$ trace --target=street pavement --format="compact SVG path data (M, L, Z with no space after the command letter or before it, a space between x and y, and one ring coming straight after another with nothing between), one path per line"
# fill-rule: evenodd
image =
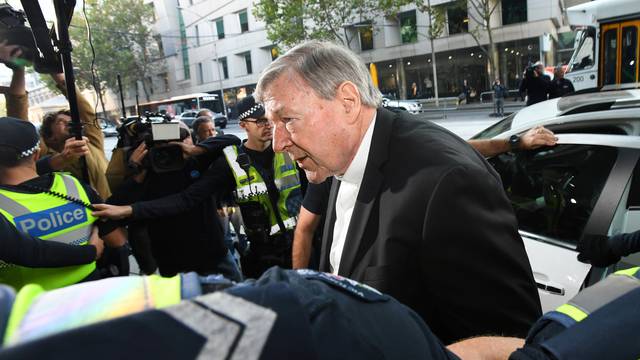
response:
M498 118L491 116L492 110L490 107L472 107L471 105L467 108L463 107L457 110L444 111L430 111L419 114L418 117L425 120L432 121L446 128L466 140L499 120ZM230 122L225 130L223 130L225 134L232 134L237 136L242 139L246 139L246 134L244 130L240 128L237 122ZM105 139L105 150L107 158L111 158L111 151L115 146L117 142L117 137L109 137ZM518 110L518 108L506 108L507 115L512 111Z

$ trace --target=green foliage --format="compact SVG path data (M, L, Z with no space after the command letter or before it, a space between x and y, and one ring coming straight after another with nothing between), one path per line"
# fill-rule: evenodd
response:
M411 2L407 0L350 0L340 1L318 0L262 0L254 6L254 15L259 19L266 22L268 38L277 46L286 48L294 46L302 41L314 39L322 40L337 41L347 45L355 38L346 31L345 26L363 23L373 20L382 16L396 15L400 7Z
M95 51L95 70L102 85L117 92L117 75L122 74L123 87L136 81L141 81L155 73L162 62L158 61L161 57L158 47L150 27L154 20L153 9L142 0L85 0L87 16L91 30L92 40ZM93 55L90 45L84 17L80 10L76 9L70 29L70 35L73 45L72 58L77 85L81 88L93 88L91 69ZM53 85L48 76L41 77L49 85Z

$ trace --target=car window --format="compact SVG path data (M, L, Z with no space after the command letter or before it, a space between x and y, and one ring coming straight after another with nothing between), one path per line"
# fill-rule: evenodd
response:
M504 188L513 206L519 225L519 229L544 237L570 244L576 245L592 212L617 156L617 149L612 147L568 144L513 154L509 153L494 157L490 161L502 177Z
M471 138L472 139L487 139L492 138L496 136L511 129L512 123L517 113L512 113L512 114L499 121Z

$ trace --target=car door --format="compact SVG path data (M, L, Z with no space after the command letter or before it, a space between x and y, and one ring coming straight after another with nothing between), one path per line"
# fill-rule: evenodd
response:
M557 146L522 152L502 154L489 160L502 177L505 190L514 208L519 227L532 268L544 311L549 311L566 302L578 292L588 278L592 270L591 266L577 261L577 246L583 233L608 234L610 226L623 196L638 158L638 149L607 145L618 140L633 138L628 136L606 135L558 134L559 141ZM592 278L597 278L606 271L601 271ZM640 145L640 138L635 138Z

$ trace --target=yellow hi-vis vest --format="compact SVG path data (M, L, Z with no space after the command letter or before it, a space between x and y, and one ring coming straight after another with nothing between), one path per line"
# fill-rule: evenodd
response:
M560 306L554 311L545 314L545 317L550 318L562 324L567 328L578 322L582 321L595 311L616 299L639 287L640 287L640 267L636 267L618 271L596 284L581 291L567 303Z
M0 214L13 224L17 229L32 236L43 240L54 241L75 245L86 245L91 234L92 224L97 220L92 215L90 210L81 205L53 195L44 193L23 193L0 189ZM96 268L95 262L82 265L54 268L28 268L0 261L0 283L8 284L18 290L25 285L31 283L40 285L46 290L58 288L76 283L91 274ZM55 192L81 200L86 203L90 202L86 192L78 180L68 175L56 173L50 191Z
M236 181L236 199L239 205L250 202L259 202L269 216L271 228L269 236L281 232L278 222L269 197L267 185L260 174L254 166L249 167L249 174L237 163L238 151L238 146L226 146L223 151ZM287 154L281 153L275 153L273 163L275 184L280 193L277 204L280 217L286 229L290 230L295 228L302 200L300 180L295 164Z

